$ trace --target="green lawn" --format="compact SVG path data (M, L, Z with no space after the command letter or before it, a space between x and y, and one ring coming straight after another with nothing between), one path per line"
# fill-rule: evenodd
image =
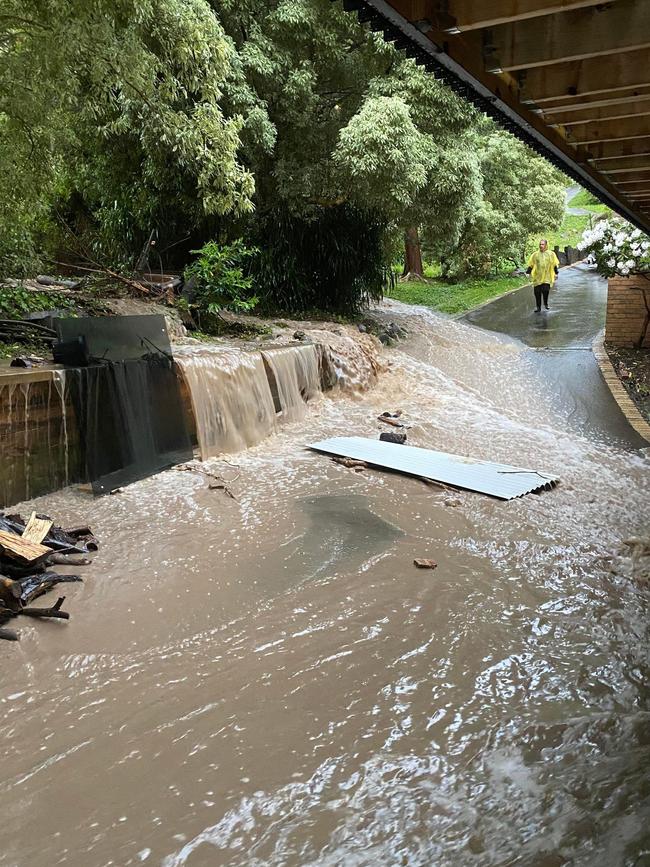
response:
M406 303L425 306L450 314L461 313L471 309L486 301L503 294L507 291L526 284L526 277L501 276L492 278L471 278L452 285L435 279L424 282L411 281L397 284L389 296Z
M608 213L610 210L607 205L602 203L586 190L581 189L568 203L568 207L587 209L599 213Z

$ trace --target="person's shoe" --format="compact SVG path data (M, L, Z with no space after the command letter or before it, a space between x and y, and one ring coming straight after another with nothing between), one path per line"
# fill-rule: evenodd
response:
M549 310L549 306L547 305L545 305L545 309L548 310Z
M537 313L541 312L541 308L535 308L534 312L538 312Z

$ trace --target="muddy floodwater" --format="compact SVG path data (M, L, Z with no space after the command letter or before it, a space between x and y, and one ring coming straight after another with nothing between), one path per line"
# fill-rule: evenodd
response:
M158 865L172 867L227 865L528 865L533 867L650 865L650 639L648 563L632 540L649 534L649 464L635 444L576 422L570 401L557 401L554 383L521 343L389 301L382 315L408 328L409 338L381 354L387 369L372 390L322 395L310 403L306 417L244 452L200 465L226 479L237 500L208 487L208 477L173 469L100 499L71 488L33 502L65 525L89 522L103 545L80 585L65 586L70 623L24 623L20 644L2 644L0 864L15 867ZM562 478L558 489L508 502L434 487L417 480L372 470L356 473L304 449L305 444L332 435L378 436L380 411L399 409L408 425L409 443L532 468ZM435 559L436 571L415 569L414 556Z

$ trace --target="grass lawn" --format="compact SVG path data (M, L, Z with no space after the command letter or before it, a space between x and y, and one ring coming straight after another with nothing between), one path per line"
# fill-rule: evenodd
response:
M569 207L587 209L597 213L607 213L611 210L604 204L599 201L590 193L587 190L581 189L577 194L570 199L567 203Z
M433 279L426 282L413 282L398 283L388 297L410 304L426 306L442 312L452 314L465 312L486 301L501 295L505 292L526 284L527 277L502 276L491 278L472 278L453 284Z

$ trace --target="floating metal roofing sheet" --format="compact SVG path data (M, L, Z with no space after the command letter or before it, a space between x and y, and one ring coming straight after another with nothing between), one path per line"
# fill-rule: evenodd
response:
M560 480L556 477L552 477L533 470L469 458L423 448L396 444L360 437L336 437L311 444L308 448L321 452L365 461L369 464L415 476L434 480L457 487L482 493L501 499L508 500L530 493L553 488Z

